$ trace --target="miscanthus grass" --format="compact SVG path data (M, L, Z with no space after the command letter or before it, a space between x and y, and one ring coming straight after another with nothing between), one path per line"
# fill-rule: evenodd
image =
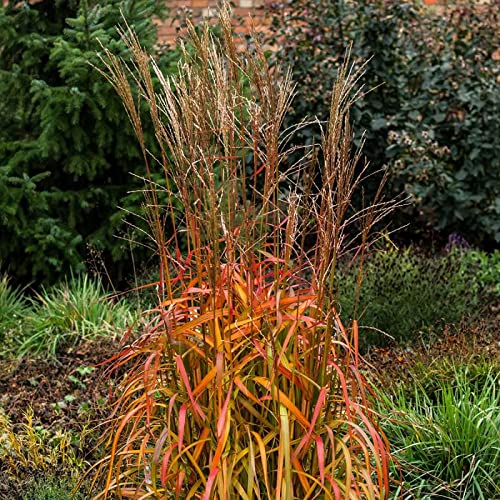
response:
M354 210L352 198L369 172L359 149L353 149L348 109L358 96L361 73L352 69L347 59L332 90L330 118L323 129L321 162L315 150L305 151L301 162L287 167L287 139L294 130L283 130L282 121L293 100L294 88L289 72L270 67L257 39L252 52L241 51L232 29L229 8L221 7L218 38L206 27L190 30L176 78L166 78L129 30L124 34L134 58L128 64L106 51L107 77L122 98L141 145L146 165L145 202L151 237L156 244L160 272L157 307L151 311L148 331L113 357L111 369L125 372L107 429L108 456L95 467L95 481L102 483L101 497L168 498L301 498L387 498L389 450L367 397L369 389L359 369L357 322L342 324L335 304L335 268L342 253L354 250L363 257L370 243L371 230L394 208L395 202L383 200L381 187L374 200ZM156 132L155 155L142 134L145 106ZM153 168L164 173L163 183L151 181Z

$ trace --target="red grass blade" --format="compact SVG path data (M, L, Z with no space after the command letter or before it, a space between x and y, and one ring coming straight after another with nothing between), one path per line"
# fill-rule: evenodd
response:
M176 363L181 376L183 382L194 410L199 416L203 422L206 418L206 417L201 408L194 398L192 389L191 388L188 375L184 366L181 356L177 355L176 358Z
M205 492L202 498L202 500L210 500L210 496L213 485L214 482L217 476L220 471L216 468L215 468L210 471L210 472L206 485Z

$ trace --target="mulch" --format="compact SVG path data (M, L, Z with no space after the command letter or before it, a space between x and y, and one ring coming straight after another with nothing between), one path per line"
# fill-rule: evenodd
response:
M445 363L457 365L475 365L487 364L500 369L500 317L494 316L470 323L466 322L455 325L447 325L441 333L407 346L394 345L386 348L371 349L364 357L370 375L378 379L380 386L386 389L399 384L404 383L411 385L415 376L411 369L418 365L438 369L441 363Z
M59 430L72 433L80 442L78 449L78 456L92 463L100 453L97 446L101 433L97 426L103 422L109 413L109 405L113 396L114 380L105 372L108 366L105 362L119 350L118 342L105 338L101 338L58 353L57 360L49 357L41 358L10 360L0 360L0 408L9 418L15 429L26 421L25 414L28 409L33 409L33 427L40 426L50 431L51 435L55 435ZM26 486L39 476L25 471L17 471L16 478L3 469L0 462L0 500L21 500L26 492ZM64 479L70 471L55 471L55 477Z
M112 382L106 375L105 366L98 366L112 356L118 349L117 343L106 338L82 344L76 348L59 353L57 359L42 358L0 361L0 405L13 422L20 422L24 420L24 414L30 406L33 410L35 424L50 428L79 429L82 418L81 413L83 407L90 409L95 416L100 413L110 393ZM82 371L82 367L90 367L95 369Z

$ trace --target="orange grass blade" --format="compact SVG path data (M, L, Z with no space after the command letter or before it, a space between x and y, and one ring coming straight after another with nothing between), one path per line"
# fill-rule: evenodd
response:
M294 416L297 420L305 429L309 428L310 424L309 422L302 413L291 401L281 390L278 390L278 399ZM271 390L271 381L268 379L260 376L254 378L254 381L258 383L264 387L269 391Z
M336 481L331 475L327 475L326 478L327 479L328 479L334 491L335 496L335 500L342 500L342 494L340 489L339 486Z
M110 458L110 463L112 464L116 455L118 443L122 432L127 425L131 418L140 411L144 409L145 402L127 413L122 419L121 423L116 431L113 441L111 449ZM110 466L108 473L105 486L105 490L108 491L110 487L113 471L113 470Z
M268 498L272 498L271 495L271 490L269 482L268 469L267 462L266 443L262 439L256 432L252 431L252 434L257 442L259 449L260 456L265 485ZM268 436L269 441L273 436Z
M165 486L167 478L167 472L168 470L170 457L174 448L177 446L177 443L173 443L167 450L162 460L162 464L161 471L160 480L163 487Z
M353 338L354 342L355 364L356 369L360 368L359 367L359 339L358 320L354 319L352 324Z
M320 474L321 484L324 485L325 477L325 452L324 445L323 441L320 436L315 436L316 446L316 450L318 458L319 470Z
M285 499L290 499L294 497L293 492L292 473L291 450L291 441L289 421L287 409L283 404L280 404L280 422L281 426L280 443L280 453L283 452L284 480L283 486L284 486L283 494ZM278 472L278 484L280 484L280 476Z
M182 487L185 477L186 473L182 470L178 473L176 483L176 498L179 498Z
M207 374L198 384L192 391L193 397L196 397L202 393L214 379L216 377L217 371L216 367L213 367Z
M181 406L181 407L179 411L178 430L178 449L179 453L181 452L183 445L183 441L185 430L187 415L188 407L187 403L186 403Z
M205 445L209 438L210 430L208 427L205 427L202 432L199 439L194 452L193 455L193 459L197 462Z
M248 444L248 456L247 483L246 495L249 499L253 497L254 492L259 500L260 500L260 492L258 488L254 489L255 481L257 477L257 471L255 461L255 456L254 445L250 435L249 437Z
M363 412L358 409L357 412L359 416L367 428L369 432L371 440L367 441L368 446L373 442L373 457L376 463L379 479L378 484L380 491L384 490L383 485L389 485L389 469L390 454L388 453L386 444L383 438ZM388 492L386 487L385 490L384 498L388 498Z
M229 434L230 426L230 412L229 407L230 399L232 392L232 383L228 393L217 422L217 445L214 457L211 462L211 466L214 468L218 467L220 459L225 448Z

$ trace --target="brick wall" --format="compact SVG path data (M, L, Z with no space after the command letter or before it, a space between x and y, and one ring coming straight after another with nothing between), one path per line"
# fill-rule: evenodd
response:
M181 16L188 14L192 19L211 18L215 17L216 13L217 0L170 0L168 3L170 10L171 18L159 25L159 36L162 41L172 42L177 37L179 23L175 18L177 14ZM235 18L240 20L237 24L236 31L243 31L248 30L252 23L257 30L266 24L264 17L266 5L274 0L233 0L232 2Z
M171 10L171 19L159 25L159 34L160 40L167 42L173 42L177 36L179 23L175 19L176 14L183 16L187 13L192 19L211 18L215 16L217 0L169 0L168 4ZM236 31L248 31L250 24L254 24L255 29L265 29L266 20L264 16L266 11L266 6L276 0L232 0L234 14L236 19L242 20L237 24ZM455 5L460 3L475 4L482 4L489 3L493 0L423 0L426 5L442 8L446 5Z

